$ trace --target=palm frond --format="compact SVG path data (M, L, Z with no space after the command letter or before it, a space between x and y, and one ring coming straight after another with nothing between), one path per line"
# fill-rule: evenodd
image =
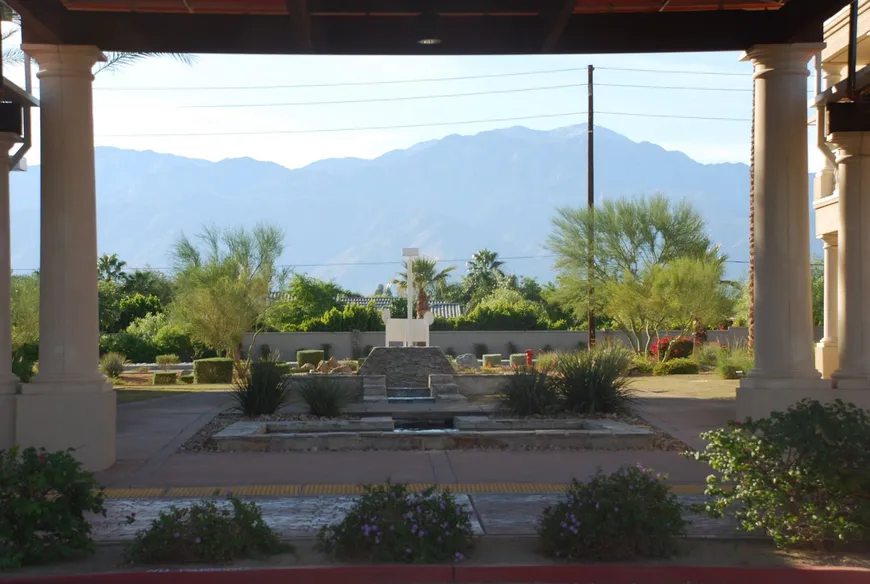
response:
M157 57L169 57L187 65L193 65L197 60L195 55L180 53L161 53L139 52L127 53L129 52L106 52L107 61L98 65L94 72L96 74L105 71L116 71L146 59Z

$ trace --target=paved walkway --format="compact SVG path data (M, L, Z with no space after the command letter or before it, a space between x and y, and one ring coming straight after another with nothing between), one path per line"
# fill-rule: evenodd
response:
M380 483L387 481L428 484L565 484L573 478L581 479L591 475L599 468L608 473L626 464L640 464L669 474L672 483L700 485L710 473L709 467L679 456L678 452L625 450L531 451L504 451L490 450L234 453L178 452L179 448L219 412L231 405L228 392L203 392L120 405L118 411L117 463L109 470L96 476L108 488L227 487L241 485L306 485ZM651 423L695 448L703 447L697 436L699 432L720 426L733 417L733 402L682 398L650 397L642 395L639 405L643 416Z

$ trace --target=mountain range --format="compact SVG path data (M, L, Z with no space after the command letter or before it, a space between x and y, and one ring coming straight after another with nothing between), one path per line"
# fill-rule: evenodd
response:
M296 170L249 158L208 161L152 152L97 147L96 168L99 253L116 253L131 267L170 267L169 249L180 234L195 235L204 224L225 227L251 226L262 220L277 224L286 230L286 249L281 262L321 278L334 279L347 288L366 293L395 276L402 247L419 247L423 254L447 260L462 260L484 246L507 258L506 270L547 280L552 277L552 260L543 246L557 205L586 205L587 126L579 125L544 132L516 126L467 136L453 135L390 152L374 159L327 159ZM745 275L748 255L748 165L737 163L703 164L678 151L668 151L650 142L636 142L605 128L595 126L595 179L597 200L661 192L673 198L690 200L706 219L711 236L733 262L728 269L732 276ZM39 231L39 167L34 165L28 172L14 172L11 177L12 260L16 270L38 267ZM822 249L813 237L814 253Z

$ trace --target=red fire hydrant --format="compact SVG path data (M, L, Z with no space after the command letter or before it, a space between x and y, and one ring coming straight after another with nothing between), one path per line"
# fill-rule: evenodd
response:
M525 351L526 355L526 361L527 367L532 367L534 354L533 350L527 350Z

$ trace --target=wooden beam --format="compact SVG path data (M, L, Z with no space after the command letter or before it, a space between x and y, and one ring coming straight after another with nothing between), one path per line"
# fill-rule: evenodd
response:
M266 54L297 54L307 52L293 35L288 34L295 26L289 16L177 14L69 11L58 39L70 44L93 44L106 51L196 53ZM623 53L745 50L755 44L788 42L789 35L779 11L706 11L691 12L579 14L569 18L552 50L556 53ZM311 19L311 37L316 40L316 54L351 55L393 55L540 54L543 39L554 31L542 29L541 18L487 16L439 17L439 32L442 42L436 45L418 45L417 16L378 17L340 16L318 17L314 15ZM18 4L32 6L56 0L17 0ZM809 41L822 41L820 29L803 39ZM24 42L33 42L34 29L24 29ZM442 12L444 0L439 0L438 11Z
M301 52L305 53L309 53L313 51L313 47L311 29L311 18L309 10L309 0L285 0L290 16L293 36L299 47Z
M59 0L5 0L9 7L21 17L22 23L22 41L28 43L63 44L66 32L69 28L69 13Z
M850 0L791 0L779 11L786 31L786 42L815 42L810 39L815 39L823 29L824 22L850 3Z
M548 32L541 49L541 53L552 53L563 33L572 16L575 8L577 4L577 0L559 0L551 9L541 15L545 22L545 28Z

